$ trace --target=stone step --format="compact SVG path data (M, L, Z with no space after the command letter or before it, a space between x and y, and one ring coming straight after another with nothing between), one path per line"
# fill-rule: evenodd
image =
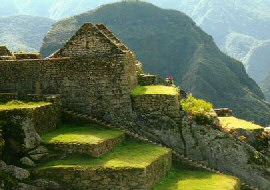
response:
M95 124L86 124L84 125L65 125L61 126L57 129L49 133L45 134L41 136L42 142L52 149L61 151L67 153L84 153L89 155L93 157L99 157L104 154L112 150L114 147L122 142L124 138L124 133L118 130L112 129L107 129L103 127L99 126Z
M111 152L104 155L99 158L91 158L86 155L71 155L65 159L50 161L41 165L34 170L34 175L44 178L56 181L64 186L66 185L71 189L96 189L100 190L117 189L125 190L136 189L146 190L151 189L153 185L159 181L162 177L166 176L171 168L172 158L171 150L169 149L156 146L149 143L144 143L133 140L127 140L116 148Z

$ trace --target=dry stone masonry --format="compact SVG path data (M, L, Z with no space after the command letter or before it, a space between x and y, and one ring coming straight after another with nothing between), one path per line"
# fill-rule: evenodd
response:
M7 93L18 93L19 97L29 94L60 94L62 99L63 106L75 110L86 113L95 115L102 118L108 115L120 115L131 114L131 104L130 91L137 85L136 64L135 66L136 59L133 53L129 50L121 46L108 36L106 27L102 25L95 25L87 23L69 40L65 46L49 58L45 59L11 60L13 61L0 61L0 92ZM98 29L102 27L102 30Z
M116 138L108 139L102 142L96 144L92 144L72 143L49 143L49 147L52 147L52 149L65 152L68 153L77 153L90 155L92 157L99 157L106 153L110 151L116 146L121 143L124 139L124 135L121 136Z
M165 81L156 76L148 75L136 75L141 72L141 66L132 52L102 24L95 25L87 22L79 30L63 47L49 57L44 59L28 56L20 58L9 52L6 47L0 47L0 99L7 101L13 97L23 99L32 93L32 99L38 99L47 94L59 94L62 106L73 111L91 116L128 130L136 134L173 149L177 154L187 156L193 160L201 162L216 169L235 175L246 182L259 187L263 190L267 190L270 185L270 160L257 152L254 148L238 141L228 134L210 126L202 126L189 121L187 115L180 110L178 95L148 95L132 97L130 92L138 85L153 85L158 84L167 85ZM171 155L170 153L145 168L114 171L107 169L96 170L90 168L86 170L49 171L37 172L36 175L51 179L55 177L63 183L70 182L69 185L78 189L148 189L168 172L171 166ZM39 138L36 134L45 132L54 128L60 117L59 109L48 106L39 108L39 112L30 114L21 110L0 113L5 115L0 117L7 117L19 131L19 136L15 139L30 149L28 158L32 160L38 160L46 153L47 149L39 145ZM83 152L88 148L68 147L60 147L60 149L69 153L71 149L78 149L78 152ZM22 161L29 164L29 160L25 157ZM26 135L30 141L24 142ZM103 153L99 152L93 155L98 156ZM186 93L181 93L181 97L185 97ZM35 134L28 134L31 130ZM24 148L14 146L20 150ZM234 158L234 163L230 162ZM31 150L35 152L30 154Z
M52 180L56 179L66 186L72 189L78 189L82 190L93 189L93 190L98 189L119 189L128 190L132 189L137 190L146 190L150 189L154 184L160 180L160 178L165 176L171 168L172 158L170 152L165 155L159 158L148 166L144 168L120 168L116 169L106 168L99 168L77 169L72 168L63 170L63 169L46 170L46 169L37 170L35 175L44 178L52 179Z
M162 115L166 115L173 118L178 118L180 117L179 112L180 107L179 105L179 101L178 94L176 95L156 94L148 94L146 95L132 96L134 110L142 113L146 113L159 112L161 116Z

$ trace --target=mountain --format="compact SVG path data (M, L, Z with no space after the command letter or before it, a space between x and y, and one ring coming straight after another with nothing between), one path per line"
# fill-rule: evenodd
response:
M40 48L42 43L42 40L54 21L50 19L41 17L31 16L10 16L8 17L0 17L0 44L5 45L11 50L14 51L21 51L19 50L28 51L39 51Z
M92 0L45 0L41 1L35 0L23 0L25 1L17 0L1 0L0 9L0 16L4 16L25 15L38 16L47 17L55 20L63 18L87 11L87 10L95 8L106 3L114 2L118 0L98 0L100 1Z
M144 0L163 8L174 9L182 11L189 15L200 27L212 36L219 47L229 55L243 62L249 75L259 84L261 83L270 71L270 54L266 53L269 47L270 33L268 32L270 29L270 0L184 0ZM56 20L75 15L97 7L104 4L120 1L121 0L102 0L98 1L92 0L48 0L44 1L30 0L20 1L22 0L1 0L0 9L0 16L24 14L47 17Z
M103 6L97 9L66 19L56 22L46 36L42 45L41 52L43 56L49 55L62 46L84 22L104 23L126 44L135 52L139 60L143 62L144 71L158 74L164 77L173 76L176 83L182 88L192 93L199 98L203 98L214 103L215 107L228 107L232 108L237 116L245 119L252 120L262 124L268 124L270 116L270 109L268 104L264 100L262 92L255 82L248 76L241 62L237 61L221 52L215 44L212 38L200 29L189 17L182 13L177 11L161 9L149 3L135 2L123 2Z
M208 33L212 35L219 47L228 54L243 61L250 76L259 83L264 79L270 70L269 56L265 48L269 47L270 33L268 32L270 29L270 0L208 0L181 0L176 8L183 11L192 17L196 22L200 26Z
M265 79L260 83L261 88L267 100L270 100L270 72Z

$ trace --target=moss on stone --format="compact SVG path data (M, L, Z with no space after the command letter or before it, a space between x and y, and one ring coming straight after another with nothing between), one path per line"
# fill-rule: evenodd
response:
M131 94L134 96L143 95L148 95L148 94L152 95L156 94L173 95L177 95L178 93L178 89L174 87L170 86L154 85L150 86L138 86L133 90Z
M201 170L196 169L180 168L174 168L169 174L168 176L162 179L159 183L154 186L153 190L208 190L239 190L240 188L240 182L237 178L230 176L221 174L217 174Z
M66 158L62 160L53 160L39 167L39 170L45 170L57 168L75 168L73 169L104 168L116 169L123 168L144 168L149 165L154 161L158 159L162 156L170 153L170 149L164 148L154 145L147 143L138 142L133 140L131 141L125 142L118 146L111 152L99 158L89 158L89 156L76 155Z

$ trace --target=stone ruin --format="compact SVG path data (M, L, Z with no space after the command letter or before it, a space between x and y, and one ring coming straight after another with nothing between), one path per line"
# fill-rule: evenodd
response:
M135 98L131 97L131 92L138 84L145 84L149 85L156 84L166 85L165 81L158 77L147 75L138 78L138 73L142 74L141 64L137 61L134 53L130 50L102 24L85 23L63 47L45 59L24 57L16 60L6 48L0 48L0 92L9 97L8 93L22 100L30 94L34 96L42 96L52 94L59 94L62 106L66 109L85 114L127 129L138 135L149 139L172 149L178 154L207 165L218 170L237 176L242 180L265 190L270 186L270 179L269 175L270 161L262 155L260 162L252 162L253 155L256 150L247 144L239 141L232 136L219 129L208 126L199 125L189 120L188 116L180 109L179 100L179 95L167 96L157 95Z

